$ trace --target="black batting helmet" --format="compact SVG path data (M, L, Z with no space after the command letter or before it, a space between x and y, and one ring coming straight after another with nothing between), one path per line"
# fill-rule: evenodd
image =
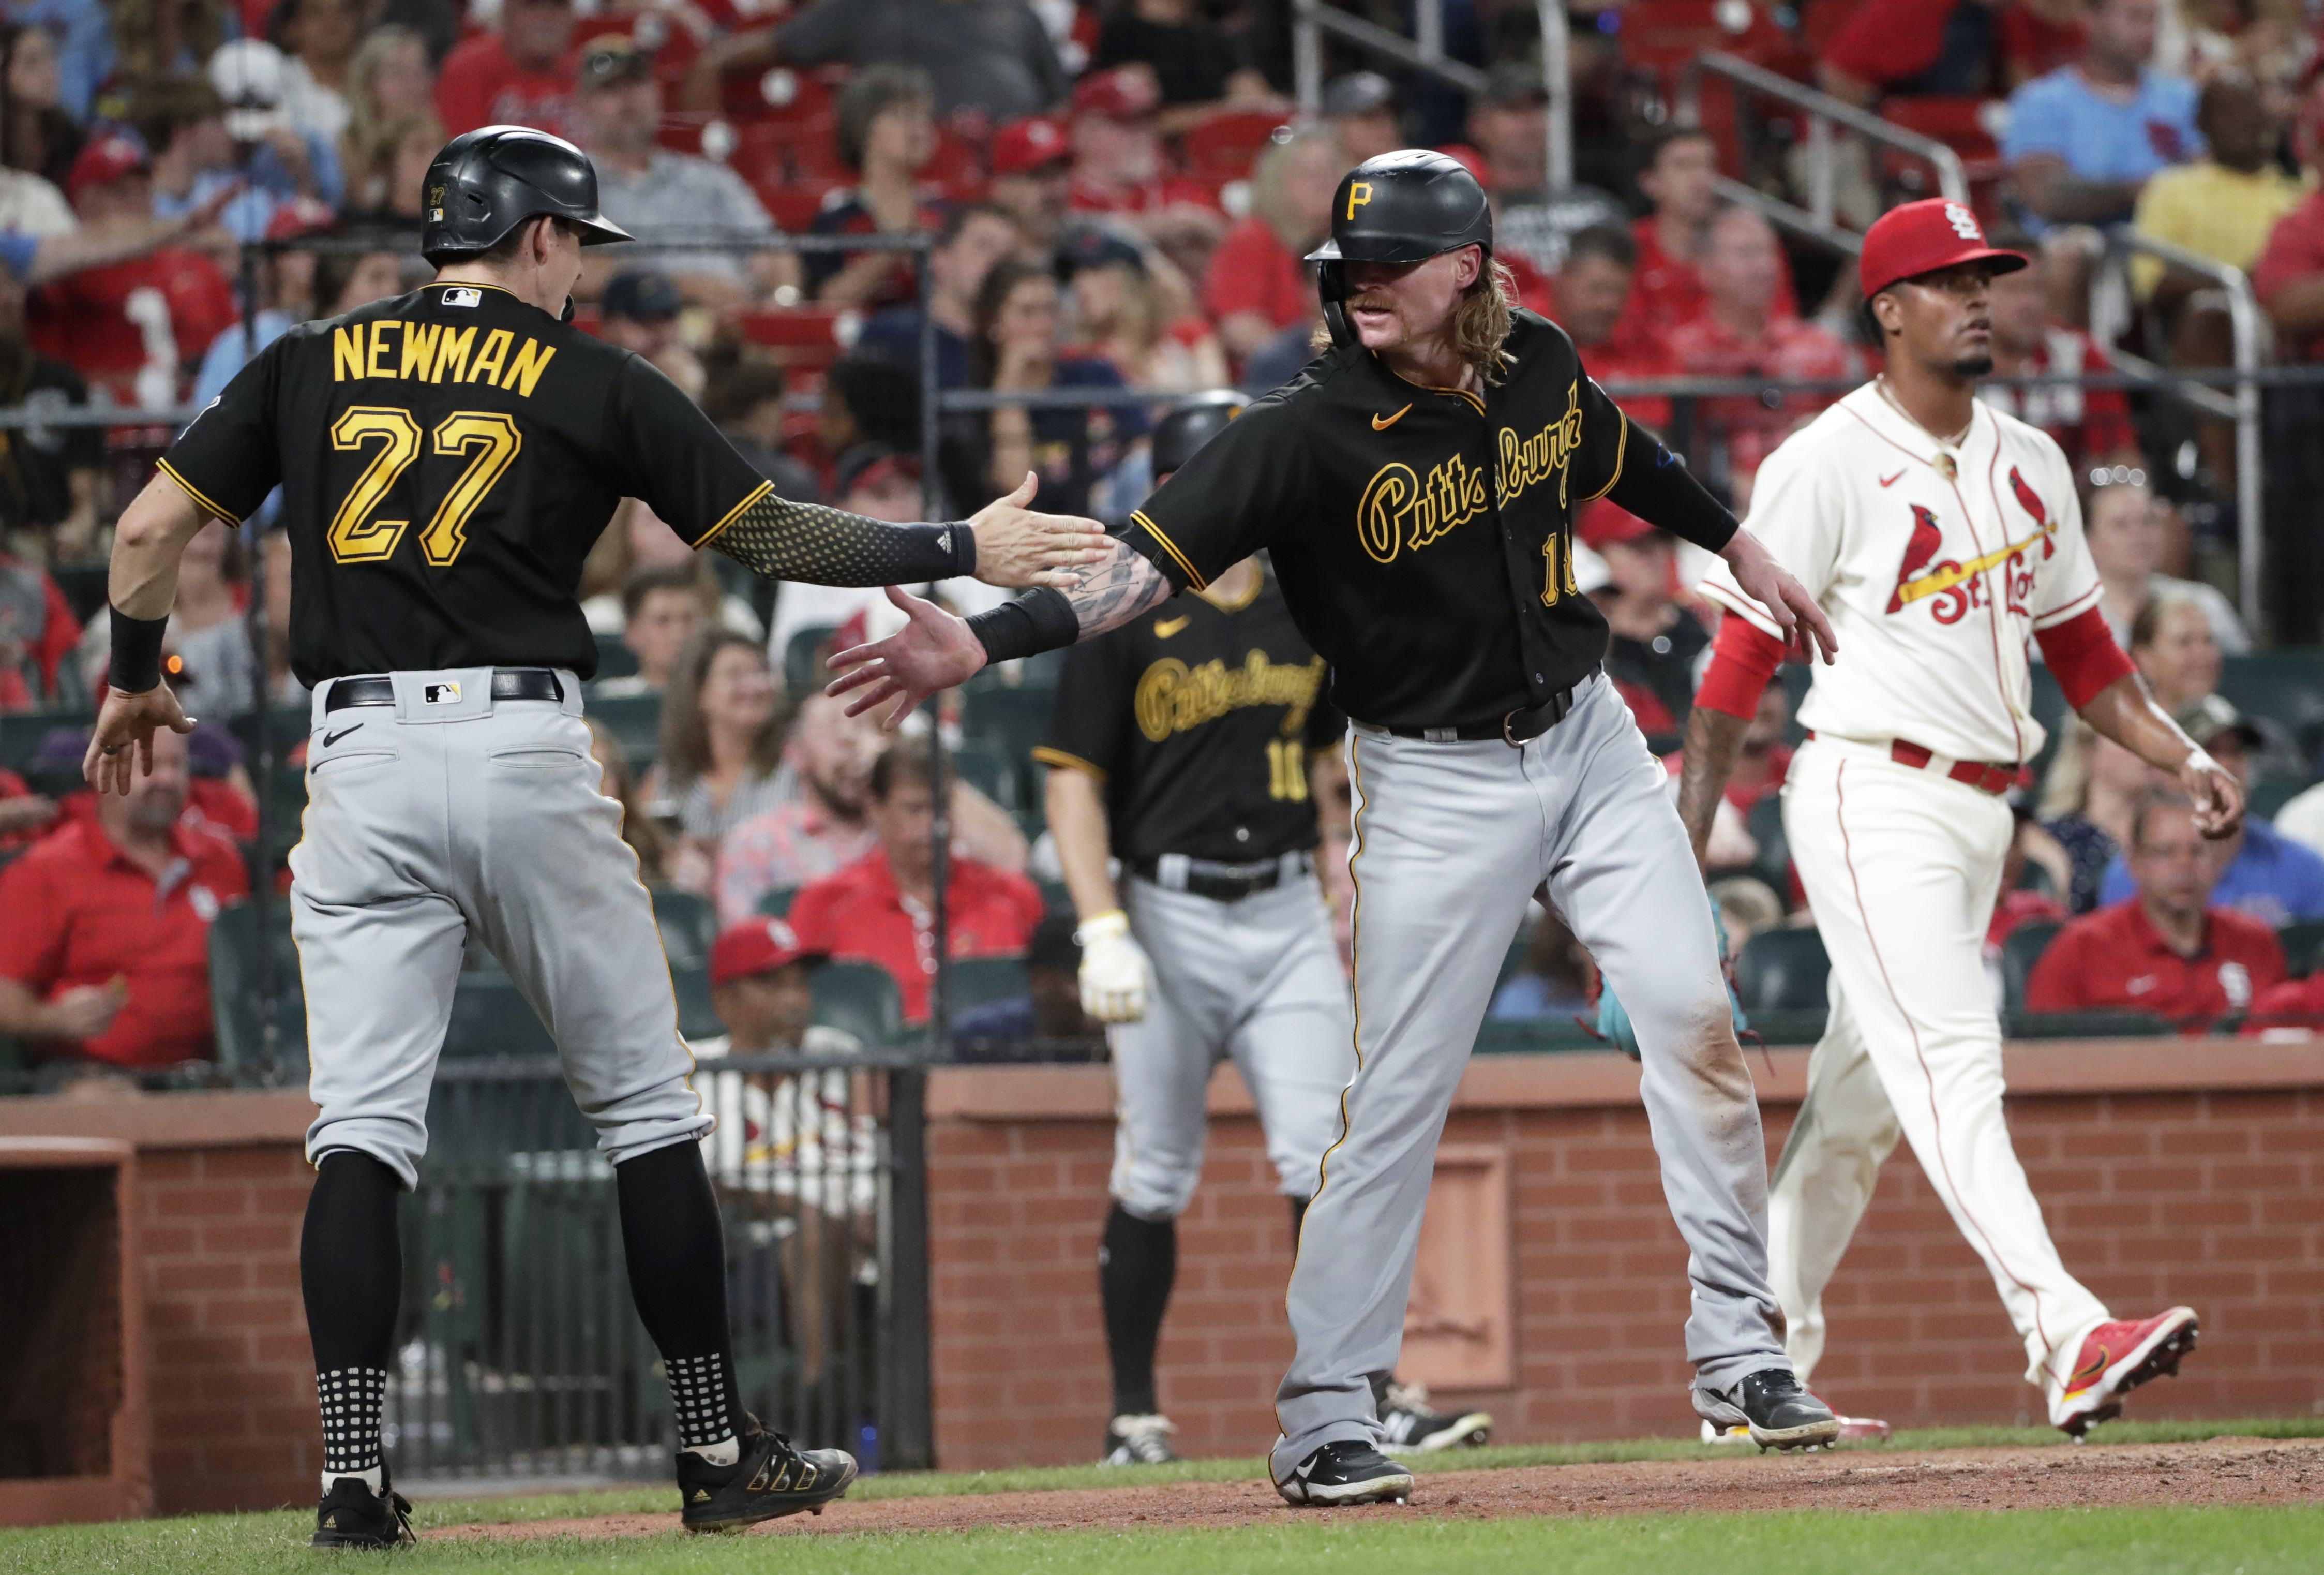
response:
M1172 411L1154 429L1151 439L1152 471L1157 482L1183 467L1197 450L1225 428L1250 402L1242 394L1231 390L1218 390L1193 396Z
M1305 260L1318 264L1318 284L1325 320L1335 343L1345 345L1355 340L1342 307L1347 293L1343 264L1351 261L1409 264L1475 244L1490 258L1493 241L1492 214L1483 188L1467 168L1446 154L1409 148L1369 159L1344 176L1334 195L1331 236Z
M441 265L484 254L525 220L545 216L566 219L579 227L583 246L630 240L630 234L600 213L596 174L588 158L575 144L544 132L516 125L493 125L461 134L444 146L430 164L424 181L422 252L430 264Z

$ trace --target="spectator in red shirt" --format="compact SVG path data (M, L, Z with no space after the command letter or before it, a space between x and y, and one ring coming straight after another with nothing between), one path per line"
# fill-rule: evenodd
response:
M14 772L0 767L0 851L21 848L38 839L56 819L60 808L52 797L32 792L26 780Z
M2058 324L2050 317L2047 255L2034 238L2004 231L1991 244L2017 250L2030 260L2026 268L1994 278L1990 298L1991 348L1996 375L2002 376L2111 373L2114 366L2088 331ZM1987 384L1979 388L1978 399L2044 431L2060 443L2078 477L2095 467L2137 466L2143 463L2126 393L2060 384L2018 388Z
M1554 280L1549 313L1572 338L1590 375L1602 383L1610 379L1661 377L1674 372L1658 338L1640 332L1627 320L1638 250L1629 229L1618 225L1592 225L1573 235ZM1623 397L1617 402L1633 419L1658 431L1666 429L1671 415L1667 400L1658 397Z
M1783 255L1769 223L1753 209L1738 206L1725 209L1712 224L1702 272L1707 296L1701 314L1670 332L1665 343L1673 360L1691 374L1708 376L1781 379L1832 379L1849 376L1858 369L1853 352L1829 332L1786 311L1782 305ZM1795 426L1832 402L1837 393L1785 395L1772 410L1763 399L1730 398L1706 401L1705 417L1727 440L1729 483L1738 510L1747 509L1750 483L1763 459Z
M1699 314L1704 302L1704 288L1697 268L1707 246L1709 227L1721 208L1714 185L1719 173L1717 147L1709 133L1697 126L1675 126L1664 129L1649 144L1645 165L1637 177L1637 185L1654 205L1653 214L1632 224L1638 254L1626 330L1635 338L1652 338ZM1796 316L1797 309L1788 261L1784 258L1776 299L1781 312Z
M801 950L841 959L876 961L898 980L907 1023L924 1024L929 1012L929 978L936 968L933 940L932 805L926 743L910 739L890 746L872 765L867 792L868 817L880 845L856 863L801 890L788 916ZM946 903L951 956L958 959L1021 953L1045 910L1038 887L1023 876L956 857L949 861Z
M152 773L137 777L128 795L105 794L91 819L78 819L18 857L0 876L0 1034L28 1041L44 1057L134 1070L155 1070L214 1055L207 954L207 928L221 906L246 894L244 863L231 843L180 824L188 792L188 749L184 737L162 729L152 739Z
M2007 0L1864 0L1826 45L1817 67L1818 83L1825 91L1860 107L1882 96L1985 96L1994 92L1999 28L1997 13Z
M995 136L988 154L991 177L988 193L989 201L1015 218L1019 232L1017 256L1036 264L1047 261L1058 245L1071 205L1072 158L1066 133L1054 118L1030 116L1003 127Z
M1216 324L1220 338L1238 366L1275 334L1307 319L1315 290L1312 266L1302 260L1330 233L1332 202L1338 182L1351 163L1335 133L1326 128L1305 130L1263 153L1253 169L1250 215L1229 230L1212 255L1203 291L1203 306Z
M238 318L232 288L208 255L172 246L146 256L74 273L34 292L27 319L33 348L69 364L121 403L145 409L175 404L185 384L184 369L198 364L211 342ZM97 229L150 221L153 208L150 168L143 149L124 135L93 138L78 158L66 191L85 227Z
M2294 357L2312 361L2324 360L2324 179L2319 179L2319 189L2277 222L2251 274L2254 290ZM2324 66L2309 72L2293 128L2293 144L2310 177L2324 177Z
M571 0L504 0L499 32L475 35L458 45L444 61L436 88L436 110L448 137L489 125L520 125L571 137L576 72L573 58L574 9Z
M41 710L53 702L79 701L83 697L59 695L60 662L81 638L82 628L52 578L42 568L0 550L0 713Z
M1159 96L1149 73L1130 67L1087 74L1073 91L1070 136L1074 156L1070 201L1074 211L1111 215L1172 254L1183 265L1189 255L1204 256L1224 234L1228 223L1205 188L1170 173L1156 121Z
M2051 943L2028 981L2027 1007L2036 1013L2135 1008L2196 1030L2225 1013L2248 1009L2261 993L2283 980L2286 964L2273 931L2261 922L2208 903L2225 865L2220 844L2205 840L2195 829L2191 801L2176 791L2148 790L2134 810L2128 862L2137 897L2070 922Z

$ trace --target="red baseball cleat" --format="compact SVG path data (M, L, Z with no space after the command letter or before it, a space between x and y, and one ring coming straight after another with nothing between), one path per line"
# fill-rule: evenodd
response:
M2083 1339L2074 1366L2050 1401L2052 1424L2079 1438L2091 1424L2118 1416L2128 1390L2161 1375L2176 1376L2182 1357L2195 1348L2199 1332L2198 1316L2183 1305L2143 1320L2111 1320L2099 1324Z

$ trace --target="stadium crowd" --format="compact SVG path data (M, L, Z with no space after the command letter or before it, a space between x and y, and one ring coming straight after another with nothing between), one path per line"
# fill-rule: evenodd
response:
M2104 374L2116 350L2188 368L2229 363L2228 303L2214 279L2147 258L2111 273L2103 238L2127 227L2249 274L2289 364L2324 358L2324 11L2311 0L1622 0L1571 6L1576 185L1551 190L1534 9L1446 0L1446 48L1485 73L1473 96L1341 59L1314 117L1292 105L1287 7L1255 0L662 0L633 9L568 0L0 0L0 407L159 411L207 402L274 336L415 286L421 173L446 137L488 124L523 123L572 138L595 162L604 212L640 240L591 254L579 320L659 366L785 493L896 521L961 516L1035 471L1044 507L1123 520L1151 482L1143 436L1174 395L1231 383L1263 392L1307 361L1318 320L1307 253L1351 163L1404 144L1444 147L1484 181L1519 298L1565 325L1602 382L1702 375L1829 385L1734 398L1625 397L1745 514L1759 462L1869 363L1849 262L1722 195L1721 176L1801 201L1814 156L1790 110L1741 116L1711 83L1698 127L1673 116L1685 61L1720 48L1955 145L1994 239L2037 260L1993 286L1995 361L2002 375ZM208 1054L204 927L255 878L279 882L281 848L260 846L248 723L260 704L304 706L287 657L288 541L275 518L208 527L188 555L171 632L172 674L206 721L131 798L98 807L75 782L92 683L102 681L106 529L169 434L151 422L0 431L0 1030L58 1078L96 1067L143 1074ZM2070 722L2024 775L2018 855L1991 934L1996 987L2014 1012L2136 1009L2172 1024L2288 1024L2323 1015L2324 786L2314 787L2324 702L2246 710L2227 696L2254 642L2227 598L2237 458L2232 426L2164 396L2050 384L1986 394L2058 438L2076 467L2109 621L2163 703L2273 810L2227 844L2202 842L2158 775ZM786 914L781 939L726 946L722 997L740 1001L736 958L870 960L890 972L907 1024L928 1014L935 805L925 751L895 746L815 692L819 653L887 614L875 597L728 574L632 499L599 542L579 588L608 662L592 692L602 761L648 882L699 895L732 937ZM951 795L947 907L955 955L1026 958L1028 990L980 1018L993 1038L1082 1033L1024 731L980 719L1038 713L969 695L939 721L966 746ZM1674 541L1604 502L1581 520L1580 575L1612 625L1608 666L1658 751L1674 751L1716 622ZM1772 809L1789 759L1787 690L1772 686L1744 748L1711 857L1731 940L1809 924ZM1513 950L1495 1017L1554 1024L1586 1009L1595 985L1588 956L1545 914ZM2306 508L2274 522L2286 570L2276 637L2313 639L2315 456L2313 432L2270 452ZM918 359L926 310L944 388L1120 393L1120 404L945 414L924 477ZM1858 228L1924 174L1844 134L1831 144L1834 211ZM929 250L788 250L770 238L919 235ZM989 681L1038 702L1039 671Z

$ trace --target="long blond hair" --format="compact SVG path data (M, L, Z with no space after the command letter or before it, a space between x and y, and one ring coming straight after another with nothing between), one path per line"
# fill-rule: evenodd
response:
M1517 302L1517 283L1512 271L1498 260L1489 260L1478 279L1466 288L1452 318L1452 338L1455 350L1489 386L1501 384L1505 370L1515 359L1504 347L1513 328L1513 311ZM1311 338L1311 345L1318 350L1328 349L1333 343L1327 325L1318 325Z

